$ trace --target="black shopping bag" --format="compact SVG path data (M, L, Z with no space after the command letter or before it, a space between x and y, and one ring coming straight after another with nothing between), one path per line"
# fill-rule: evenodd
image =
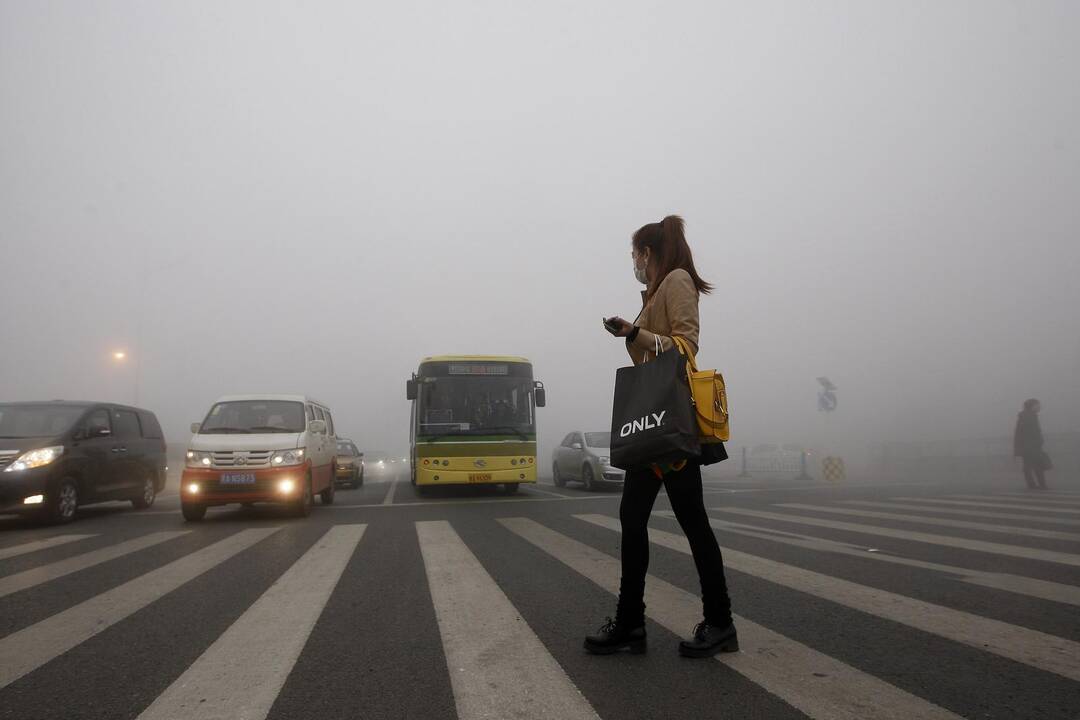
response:
M697 460L701 452L696 418L691 403L691 394L687 379L686 358L675 348L662 353L655 359L640 365L617 369L612 418L610 457L613 466L626 470L685 460Z

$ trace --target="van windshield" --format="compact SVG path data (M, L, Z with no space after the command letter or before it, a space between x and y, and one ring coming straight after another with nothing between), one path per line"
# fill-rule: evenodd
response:
M291 401L270 401L249 400L221 402L214 405L200 427L199 434L302 433L306 426L303 403Z
M86 410L82 407L55 405L38 405L0 404L0 437L13 438L51 437L60 435L68 431Z

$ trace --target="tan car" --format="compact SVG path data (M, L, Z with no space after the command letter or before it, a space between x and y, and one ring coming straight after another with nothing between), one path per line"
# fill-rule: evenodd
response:
M337 443L337 450L335 468L335 484L352 488L362 487L364 480L364 455L356 447L352 441L345 439L339 439Z

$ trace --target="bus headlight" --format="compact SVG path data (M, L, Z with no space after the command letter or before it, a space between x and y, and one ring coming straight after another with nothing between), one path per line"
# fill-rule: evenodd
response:
M277 451L272 454L271 464L276 467L298 465L304 463L305 451L304 447Z
M3 470L6 472L16 472L35 468L47 465L51 463L61 456L64 450L63 446L51 446L30 451L23 454L13 463Z

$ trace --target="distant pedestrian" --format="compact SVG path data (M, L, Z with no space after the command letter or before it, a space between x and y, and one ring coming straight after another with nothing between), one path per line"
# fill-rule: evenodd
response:
M1023 410L1018 414L1014 435L1014 455L1022 458L1024 476L1028 487L1032 489L1046 489L1045 472L1053 468L1048 454L1043 450L1044 440L1038 416L1041 409L1040 401L1033 398L1025 401Z
M702 589L703 619L694 629L692 638L680 642L679 654L689 657L706 657L738 650L738 638L733 623L722 555L704 506L700 465L692 459L658 467L631 469L625 478L620 508L622 576L616 614L596 634L586 637L585 650L595 654L608 654L624 650L644 653L646 646L644 590L649 559L648 521L660 487L665 487L673 511L690 545ZM632 240L633 269L636 280L645 285L642 309L633 324L617 316L604 321L609 332L624 339L633 364L640 365L655 356L657 344L665 351L674 347L673 335L686 339L696 352L699 340L699 294L711 292L712 286L698 276L684 233L684 222L679 216L668 216L658 223L647 224L634 233Z

